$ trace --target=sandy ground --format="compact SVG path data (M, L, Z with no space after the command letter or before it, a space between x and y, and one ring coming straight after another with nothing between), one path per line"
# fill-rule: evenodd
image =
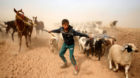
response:
M14 42L11 39L11 37L5 37L1 35L0 40L0 78L125 78L124 71L123 69L119 70L118 72L114 72L108 69L108 65L106 56L102 57L101 60L102 61L97 61L97 58L95 57L87 57L83 54L80 53L78 47L76 43L76 45L74 54L78 64L80 70L78 75L74 75L73 70L74 72L74 69L71 63L70 64L69 54L68 50L65 55L68 61L68 67L64 69L61 69L60 67L63 63L58 54L59 51L58 51L54 53L50 52L50 49L48 43L49 39L46 37L49 35L44 32L43 35L38 36L37 39L34 35L32 38L32 45L30 48L26 48L25 44L25 40L23 38L22 50L19 54L18 49L18 41L17 36ZM113 29L105 28L108 30L108 34L112 35L117 38L117 42L116 43L120 44L124 44L128 42L131 42L137 45L140 51L140 29L128 28L121 28ZM129 76L131 78L140 78L140 73L139 75L140 69L140 61L139 63L140 56L140 52L138 53L134 54L134 56L131 68L130 67ZM60 42L59 44L59 48L61 46L62 42Z

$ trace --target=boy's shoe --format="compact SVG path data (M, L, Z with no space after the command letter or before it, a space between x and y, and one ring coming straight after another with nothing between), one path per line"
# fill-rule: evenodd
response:
M74 69L74 75L77 75L79 71L78 68L78 66L76 64L74 67L75 71Z
M68 66L67 63L65 63L60 67L62 68L66 68Z

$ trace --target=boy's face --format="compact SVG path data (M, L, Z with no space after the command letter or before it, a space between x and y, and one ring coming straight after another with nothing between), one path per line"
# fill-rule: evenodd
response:
M69 24L67 23L66 23L62 24L62 25L65 30L68 29Z

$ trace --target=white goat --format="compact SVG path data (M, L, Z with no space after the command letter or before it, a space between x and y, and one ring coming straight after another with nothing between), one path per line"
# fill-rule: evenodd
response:
M115 65L115 69L114 67L113 71L117 71L119 69L119 65L126 67L125 68L125 74L126 78L128 78L128 71L130 67L132 59L132 53L134 52L138 52L138 51L135 45L131 43L126 44L125 46L121 46L117 44L115 44L110 48L108 57L109 63L109 68L112 69L113 67L112 68L112 63L113 61Z
M50 45L50 50L53 52L58 50L58 38L56 36L52 36L50 39L49 43Z
M87 46L86 43L88 39L85 37L80 37L79 40L79 46L80 52L83 51L84 53L85 50L89 50L90 49L90 45L88 44Z

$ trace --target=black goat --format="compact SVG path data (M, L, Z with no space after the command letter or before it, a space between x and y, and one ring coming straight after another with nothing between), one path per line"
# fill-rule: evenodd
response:
M99 57L98 58L99 61L103 53L102 52L103 48L102 47L103 44L105 44L105 40L102 38L98 40L95 42L95 56Z
M5 25L7 25L6 30L7 35L10 29L14 30L13 31L11 35L12 35L12 39L14 42L14 33L17 32L16 25L15 26L15 21L14 20L6 22L5 21Z
M90 50L93 57L95 50L93 44L94 46L93 41L94 43L94 39L88 39L85 44L85 46L88 46L89 44L90 48L89 50L84 50L84 53L87 52L87 56L89 56Z

